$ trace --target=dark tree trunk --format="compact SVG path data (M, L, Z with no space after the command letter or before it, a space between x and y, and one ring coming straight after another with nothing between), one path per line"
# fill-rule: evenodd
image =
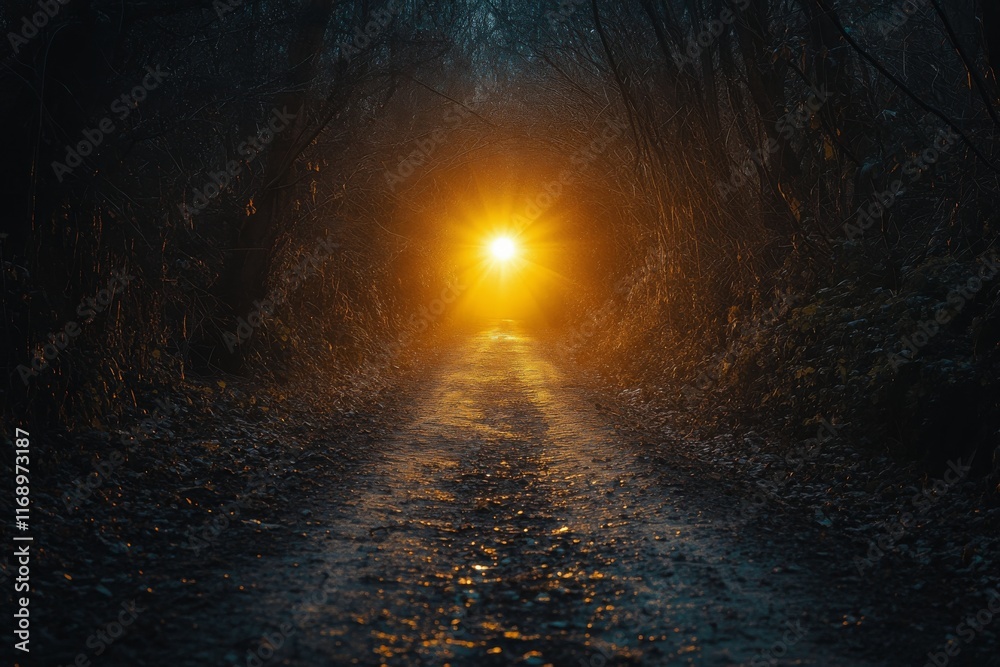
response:
M297 157L309 142L304 139L309 124L306 111L308 83L315 74L326 29L332 15L333 5L329 0L310 0L301 13L296 37L288 52L289 76L285 91L275 98L275 109L296 114L289 127L277 133L266 154L263 187L254 199L253 210L242 225L222 278L221 296L235 315L246 314L254 299L261 296L279 234L282 213L287 210L294 190L290 187L294 179L293 166Z

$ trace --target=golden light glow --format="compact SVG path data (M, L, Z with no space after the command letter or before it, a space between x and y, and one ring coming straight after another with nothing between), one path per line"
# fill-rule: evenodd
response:
M539 214L528 207L536 193L535 182L547 182L540 177L528 179L528 190L517 184L497 188L497 178L491 178L473 188L465 188L453 206L435 216L455 250L453 274L457 283L463 286L461 298L449 311L453 322L465 322L502 319L539 322L556 312L567 287L566 281L557 268L574 241L561 238L564 221L556 206Z
M492 255L497 261L505 262L513 259L517 251L516 245L512 239L505 236L495 238L491 242L489 248Z

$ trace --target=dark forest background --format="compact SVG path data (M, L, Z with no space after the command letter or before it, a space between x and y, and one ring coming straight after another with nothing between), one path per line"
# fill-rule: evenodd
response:
M869 450L939 465L949 458L974 456L977 476L998 475L1000 284L988 271L997 236L999 8L992 2L782 0L484 1L135 1L6 2L0 11L9 43L1 73L3 232L3 417L62 424L71 432L153 412L156 388L243 376L283 390L311 382L330 392L359 392L390 377L425 333L445 321L421 319L420 310L457 278L441 221L455 215L455 200L488 184L504 192L539 192L567 167L581 168L543 215L558 220L574 256L561 267L568 288L551 298L547 325L564 350L639 405L668 405L674 418L698 430L732 426L803 434L825 421L844 427ZM623 129L607 146L572 164L611 123ZM24 22L44 5L54 14L31 38ZM72 167L70 152L87 140L96 145ZM260 300L269 300L266 313L239 331ZM278 113L286 126L261 134Z

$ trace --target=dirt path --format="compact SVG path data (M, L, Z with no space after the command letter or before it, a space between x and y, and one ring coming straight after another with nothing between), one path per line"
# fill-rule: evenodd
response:
M469 339L434 372L429 391L413 404L414 417L380 445L377 464L337 488L324 489L303 512L313 517L307 537L291 540L289 550L232 567L240 593L207 599L183 613L194 632L145 664L218 664L265 664L460 665L751 664L858 665L858 659L841 659L815 627L824 603L797 600L797 576L746 556L746 546L732 540L731 526L719 526L671 496L683 494L682 482L667 487L651 465L617 444L615 433L585 395L546 359L539 344L507 322Z
M294 513L306 517L307 531L292 533L275 524L271 547L229 563L209 563L191 574L192 592L171 607L156 610L157 622L128 640L119 654L146 665L509 665L864 665L830 630L844 616L833 592L822 595L816 573L769 559L754 541L741 538L739 524L726 519L725 507L705 513L688 488L707 484L682 471L668 471L621 442L592 401L548 360L542 345L505 322L459 345L427 374L426 388L411 405L411 418L375 447L374 461L339 484L317 490Z

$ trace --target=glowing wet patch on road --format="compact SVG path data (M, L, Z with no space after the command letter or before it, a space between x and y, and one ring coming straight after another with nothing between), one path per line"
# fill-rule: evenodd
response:
M385 454L378 467L335 491L347 497L328 518L331 537L317 540L314 576L326 589L326 603L315 608L298 640L297 655L343 663L409 665L428 664L525 665L610 664L748 664L760 648L776 642L801 610L787 609L768 587L755 585L769 576L759 565L739 562L738 546L721 542L716 530L696 512L677 508L647 465L641 465L617 442L615 434L543 353L541 345L507 322L467 340L434 374L429 390L414 403L415 418L380 445ZM786 664L839 664L791 660Z

